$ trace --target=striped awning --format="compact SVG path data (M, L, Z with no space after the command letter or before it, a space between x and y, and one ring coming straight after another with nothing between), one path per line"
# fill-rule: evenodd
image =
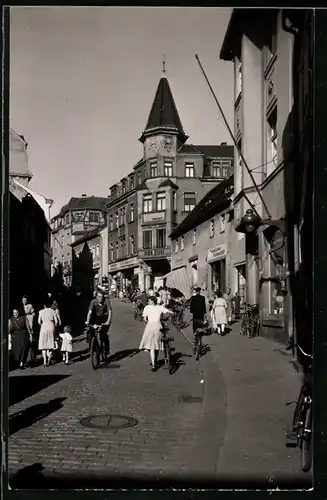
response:
M174 270L163 277L166 281L166 286L169 288L175 288L180 291L184 295L186 299L190 298L192 294L192 275L190 270L185 266Z

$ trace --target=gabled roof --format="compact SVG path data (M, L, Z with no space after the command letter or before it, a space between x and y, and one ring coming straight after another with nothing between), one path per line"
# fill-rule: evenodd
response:
M234 158L234 146L230 145L220 144L222 145L203 145L183 144L179 149L179 153L192 154L200 154L204 155L209 158L214 158L223 157Z
M140 141L144 143L145 135L146 133L157 129L169 129L176 132L186 140L187 137L184 132L183 128L177 109L170 87L169 83L166 77L161 77L155 96L149 116L145 129Z
M69 211L74 210L100 210L106 213L106 205L108 202L108 198L98 197L92 196L90 197L79 197L81 198L72 197L68 203L62 207L59 214L55 218L63 215Z
M168 178L169 179L166 179L162 182L159 184L158 188L167 187L171 187L176 190L179 189L179 186L177 185L172 181Z
M229 178L218 184L205 195L190 213L173 231L169 236L173 240L187 233L187 232L213 217L229 207L231 200L230 199L234 184L234 177L232 174Z
M83 241L87 241L95 237L100 235L100 232L107 226L103 224L103 225L97 227L87 231L82 236L71 243L71 246L75 246L78 244L82 243ZM77 235L77 232L75 232L74 235Z

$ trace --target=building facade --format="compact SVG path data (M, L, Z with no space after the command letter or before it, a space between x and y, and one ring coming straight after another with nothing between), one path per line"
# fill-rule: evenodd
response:
M209 299L213 298L215 291L220 290L225 292L230 285L232 272L231 251L231 237L233 222L232 199L234 183L232 176L216 186L198 203L194 209L170 235L172 246L171 271L166 278L167 286L179 289L187 299L192 295L194 286L200 286L203 294Z
M83 194L80 198L71 198L67 205L63 206L59 214L51 219L51 224L52 232L51 239L53 272L59 269L63 276L65 284L69 286L72 284L72 259L73 257L71 244L78 238L82 236L92 229L103 227L106 222L106 204L109 198L102 198Z
M307 48L296 49L296 40L300 35L293 23L302 24L298 19L311 14L304 10L294 16L289 9L234 9L225 37L220 55L221 59L234 62L234 105L235 109L234 134L237 142L234 178L234 205L235 225L240 230L240 222L247 209L255 210L262 220L285 221L285 231L273 223L263 224L252 234L235 233L232 259L236 272L234 282L235 288L240 269L246 280L247 301L252 304L260 304L262 334L286 343L294 332L294 309L291 279L295 260L299 260L294 254L294 236L298 231L298 223L295 219L296 206L299 195L298 170L296 166L297 148L293 109L298 106L297 88L303 79L296 80L294 68L297 50L306 60L304 74L308 75L313 44L308 41L311 35L307 34ZM244 155L245 164L239 151ZM308 50L311 55L304 55ZM296 22L292 17L298 17Z
M9 273L10 299L10 307L18 307L23 294L27 294L30 300L36 305L42 301L42 295L49 283L51 255L50 244L50 236L51 232L49 223L47 219L47 210L45 200L51 202L29 188L29 183L32 178L32 174L29 168L27 149L27 143L23 136L18 135L14 130L10 129L9 138L9 161L10 169L9 173L10 207L9 237L10 265Z
M233 168L234 148L225 143L215 146L205 146L186 144L188 138L183 129L168 81L164 76L159 83L145 129L140 139L143 146L143 158L134 166L134 171L117 185L111 186L111 196L108 205L109 237L109 273L118 280L118 286L124 287L131 282L145 290L151 287L158 287L163 284L163 277L170 271L171 251L169 235L193 209L196 205L213 186L230 176Z

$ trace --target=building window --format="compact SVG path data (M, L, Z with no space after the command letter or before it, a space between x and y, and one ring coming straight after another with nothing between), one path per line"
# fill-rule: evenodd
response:
M116 259L120 258L119 257L119 243L117 240L115 244L116 252Z
M158 192L156 196L156 210L158 211L162 211L166 210L166 194L163 192Z
M156 247L159 248L164 248L166 245L166 230L164 229L158 229L156 232Z
M187 192L189 193L184 193L184 212L191 212L194 208L196 204L196 194L191 192Z
M196 245L197 239L196 229L195 228L192 232L192 244L195 245Z
M133 255L135 251L135 240L134 235L131 235L130 238L130 253Z
M243 85L242 74L242 64L240 60L237 60L236 63L236 100L238 97L242 92L242 87L243 89L242 83Z
M153 207L152 202L152 194L145 194L147 195L143 195L143 213L147 213L152 212Z
M109 257L110 261L113 261L114 259L114 248L113 244L110 244L109 249Z
M179 245L178 238L175 242L175 253L178 253L179 251Z
M68 224L69 222L69 214L68 212L65 216L65 224Z
M100 214L96 212L90 212L90 222L99 223L100 219Z
M98 243L96 246L96 256L99 257L100 253L100 246Z
M181 251L183 251L185 247L184 244L184 236L182 236L181 239L180 243L180 247Z
M152 231L150 230L145 230L147 231L143 231L143 249L151 249L152 247Z
M226 215L224 214L222 215L220 215L220 233L223 233L225 231L226 223Z
M173 210L176 211L177 211L177 199L176 192L173 192Z
M134 222L134 204L131 204L130 207L130 222Z
M226 160L222 161L222 176L224 179L229 177L231 169L231 161L229 160Z
M172 161L164 161L164 176L168 177L172 177L173 173L173 165Z
M122 226L124 225L125 221L125 207L124 207L120 209L119 214L119 225Z
M84 213L83 211L73 212L73 217L75 222L83 221L84 217Z
M115 215L115 227L118 228L119 226L119 218L118 211Z
M214 235L215 231L215 223L214 219L212 219L209 224L209 235L211 239Z
M122 184L122 191L124 195L126 192L126 185L125 180Z
M109 218L109 230L112 231L113 231L114 227L113 218L112 214Z
M268 116L267 115L266 126L266 176L269 176L271 172L273 172L278 165L277 139L277 107L276 105Z
M141 185L142 183L142 174L140 171L138 174L138 185Z
M186 163L185 166L185 177L192 178L196 177L195 176L195 168L194 163Z
M221 161L216 161L212 162L212 176L216 178L221 178L222 176L222 166Z
M96 255L96 253L95 246L92 246L92 252L91 250L92 256L94 259Z
M158 167L157 162L151 162L150 165L150 177L157 177L158 175Z
M134 176L131 176L130 179L130 189L133 189L134 188L134 184L135 180L134 181Z

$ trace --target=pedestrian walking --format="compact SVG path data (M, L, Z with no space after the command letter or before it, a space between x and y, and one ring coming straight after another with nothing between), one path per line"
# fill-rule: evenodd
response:
M196 286L195 290L195 295L191 296L190 307L190 311L193 316L193 333L195 333L197 329L203 327L203 322L207 312L206 308L206 304L205 297L201 295L201 288Z
M236 293L233 300L234 306L234 311L235 319L239 319L240 318L241 302L241 298L238 291Z
M9 342L10 358L14 363L19 365L20 369L24 369L26 364L27 357L29 349L30 337L29 326L25 315L20 313L19 309L14 309L12 317L9 320Z
M214 313L213 306L214 301L212 300L210 300L209 303L209 310L211 325L212 332L215 333L217 332L217 326Z
M28 300L28 298L25 294L22 298L22 303L25 316L28 326L30 337L29 347L30 355L30 360L33 365L36 361L37 351L37 335L35 326L35 318L36 314L33 306Z
M227 323L230 324L231 324L232 318L232 306L233 298L232 296L230 287L228 287L226 292L223 297L226 302L227 307L226 311L227 317Z
M39 348L42 352L44 366L49 366L51 362L52 352L55 347L55 333L58 326L58 316L56 312L52 307L52 301L50 297L46 302L43 309L39 312L38 322L40 326L39 343Z
M171 311L162 305L158 305L156 297L154 296L148 298L148 305L146 305L143 311L143 318L147 323L140 343L139 350L146 350L150 352L151 366L152 371L156 371L159 350L164 348L161 341L161 334L162 326L161 319L163 314L172 314L172 311Z
M227 304L220 291L216 292L216 297L213 304L213 311L218 335L224 335L225 331L225 327L227 323Z
M63 360L67 365L69 362L69 355L73 350L73 338L71 334L72 330L70 326L66 325L64 329L63 333L59 333L62 340L61 349L61 351L63 355Z

